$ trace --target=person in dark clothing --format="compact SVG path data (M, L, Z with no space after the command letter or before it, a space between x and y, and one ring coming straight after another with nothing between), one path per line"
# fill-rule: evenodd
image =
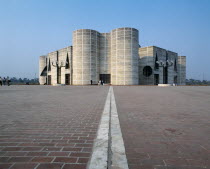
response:
M91 79L91 82L90 80L92 86L93 82Z
M2 78L0 76L0 84L2 87Z
M103 85L103 80L101 80L101 85Z

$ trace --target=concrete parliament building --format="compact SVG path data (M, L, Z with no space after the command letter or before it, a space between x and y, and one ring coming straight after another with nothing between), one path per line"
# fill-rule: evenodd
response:
M73 45L47 54L47 55L40 56L39 63L39 81L41 85L45 84L52 85L62 84L71 85L90 85L92 79L93 84L97 84L100 79L106 84L119 85L147 85L172 84L185 85L186 73L186 56L180 56L176 53L165 49L154 46L142 47L139 44L139 33L137 29L125 27L112 30L110 33L101 33L97 31L88 29L80 29L73 32Z

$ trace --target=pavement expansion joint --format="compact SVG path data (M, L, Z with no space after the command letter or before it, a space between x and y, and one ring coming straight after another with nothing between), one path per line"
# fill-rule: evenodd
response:
M112 164L112 149L111 151L112 142L111 127L112 118L111 117L112 113L111 108L111 102L112 94L111 92L110 96L109 100L110 98L110 103L109 107L110 105L109 120L109 130L108 139L109 137L108 141L108 145L107 160L107 169L110 169ZM110 86L110 91L112 89Z
M117 110L114 94L112 85L109 89L106 100L103 112L99 126L96 139L95 139L91 158L89 161L87 169L128 169L128 165L126 156L125 151L124 142L122 136L119 120Z

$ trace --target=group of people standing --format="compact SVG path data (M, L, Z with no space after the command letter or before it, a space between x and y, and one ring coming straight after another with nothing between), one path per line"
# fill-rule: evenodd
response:
M0 86L4 85L8 85L9 86L11 81L10 81L9 77L5 78L6 77L2 78L0 76Z
M104 84L103 80L99 80L98 83L98 85L104 85Z
M98 85L104 85L104 84L103 80L99 80L98 83ZM91 85L93 85L93 81L91 79L90 81Z

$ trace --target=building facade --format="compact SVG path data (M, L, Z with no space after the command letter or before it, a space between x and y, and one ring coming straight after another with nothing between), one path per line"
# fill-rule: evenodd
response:
M105 84L120 85L146 85L169 84L185 85L186 73L186 56L178 56L178 54L174 52L154 46L144 47L140 47L139 42L139 31L134 28L129 28L125 27L112 30L110 33L101 33L97 31L88 29L80 29L73 32L73 45L47 54L47 55L40 56L39 63L39 80L40 84L57 85L57 84L74 85L88 85L92 83L97 84L101 79Z

